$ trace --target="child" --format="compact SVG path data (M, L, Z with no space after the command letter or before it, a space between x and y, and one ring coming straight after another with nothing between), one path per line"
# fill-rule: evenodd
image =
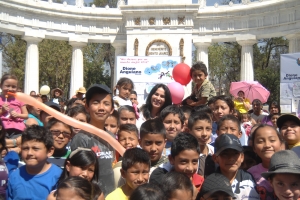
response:
M265 172L261 174L265 179L269 181L274 190L274 192L278 200L284 200L288 199L297 200L300 198L300 187L299 189L300 181L300 161L298 156L292 151L288 150L283 150L285 151L280 151L275 153L271 158L268 172Z
M68 110L67 115L68 116L69 116L77 120L85 123L89 123L90 119L90 117L88 113L86 111L85 107L81 105L79 105L74 107L73 107ZM78 128L72 127L73 136L74 135L76 134L82 129Z
M253 118L254 119L256 123L261 123L263 119L264 118L269 115L268 114L268 113L263 111L263 109L262 111L263 106L262 102L258 99L254 99L252 102L252 105L253 113L251 113L251 118Z
M183 126L183 132L189 132L188 127L188 120L191 114L193 109L189 106L185 105L180 107L183 113L184 113L185 119Z
M121 124L118 131L118 140L121 145L126 149L136 148L137 147L139 142L137 141L139 140L137 127L135 125L131 124ZM115 183L115 187L122 186L125 182L125 180L121 178L120 170L121 168L122 163L122 159L118 153L117 151L116 153L116 159L115 164L113 167Z
M137 95L136 91L132 90L130 93L129 98L132 103L132 106L134 103L137 107L138 106Z
M300 146L300 122L299 118L295 116L290 114L280 116L277 120L277 127L279 128L280 132L284 139L287 143L289 147L289 149L292 149L294 147Z
M269 116L271 120L272 126L275 126L273 127L277 129L278 128L277 125L277 121L280 116L280 113L273 113L275 114L270 114Z
M167 199L192 199L193 195L193 185L190 180L185 174L174 171L172 172L170 172L165 175L164 174L163 180L161 183L162 189Z
M26 120L24 120L25 125L28 126L36 124L35 125L43 126L43 124L40 119L40 114L41 110L38 108L34 106L28 105L26 105L26 106L28 113L28 119ZM37 96L31 96L37 100L37 101L42 102L42 100L40 96L36 95Z
M249 173L239 169L244 159L243 148L239 140L235 135L231 134L221 134L215 141L213 160L214 159L215 163L219 165L217 172L222 174L229 179L232 189L232 190L235 195L237 199L241 199L258 200L259 196L255 189L256 184L252 177Z
M144 150L137 148L127 149L123 156L122 166L121 173L122 177L126 180L126 182L123 186L119 187L116 189L106 197L106 200L127 200L134 190L140 185L147 183L149 178L150 164L150 159L148 153Z
M208 115L204 113L203 114L199 113L192 113L192 114L189 119L188 126L191 134L197 138L200 148L200 154L199 161L198 174L204 176L205 166L206 168L206 159L209 155L213 155L214 153L214 147L208 144L211 139L212 127L212 120L209 115Z
M167 162L168 161L167 157L163 156L162 157L162 153L166 144L166 131L161 119L157 118L153 119L151 119L146 121L141 125L140 132L140 138L139 143L142 148L143 149L149 154L151 162L151 165L150 174L159 166Z
M123 105L125 106L121 106L118 110L119 118L119 123L122 124L134 124L135 126L136 122L136 113L133 107L128 105Z
M167 172L174 171L184 173L190 179L194 186L193 195L194 193L194 199L202 184L205 178L197 174L199 154L200 154L200 148L197 139L193 135L184 133L179 133L176 137L173 142L171 148L171 153L169 156L169 163L165 164L162 168L160 167L154 170L150 177L150 182L157 184L161 184L163 180L163 175L169 173Z
M56 194L57 192L57 198L55 199L72 199L89 200L96 199L100 200L104 200L104 198L103 194L99 195L99 191L97 195L94 195L94 192L99 189L94 188L98 186L91 183L85 179L77 176L73 176L75 177L70 177L66 179L60 184L59 184Z
M65 181L68 177L77 176L81 177L89 181L90 182L97 183L98 181L98 174L97 172L99 168L98 160L96 155L91 149L81 148L80 147L74 151L69 155L64 164L64 168L62 173L58 181L58 185ZM47 199L48 200L55 200L57 195L57 192L52 191L49 195Z
M165 148L163 152L163 155L168 156L170 153L170 149L172 142L177 135L182 131L185 117L183 112L182 111L178 106L174 105L170 105L161 111L160 116L161 120L162 120L166 130L166 134L167 142Z
M197 196L196 200L213 200L220 199L227 200L231 200L235 198L234 194L233 194L231 186L229 181L226 177L221 174L217 173L213 173L206 178L202 186L200 191Z
M106 130L110 132L116 136L118 130L119 122L119 115L117 111L115 109L112 114L109 115L105 121L105 125L104 126Z
M161 188L155 184L147 183L136 188L131 195L129 199L130 200L167 200Z
M25 104L16 99L12 96L8 95L8 92L15 93L17 89L18 81L16 76L8 74L6 74L2 76L0 85L2 92L0 100L0 107L1 105L0 113L2 122L4 127L6 131L6 137L10 139L15 139L21 136L25 128L25 125L23 121L28 118L28 113Z
M244 128L247 135L249 137L251 131L252 125L251 118L250 114L246 113L245 113L241 114L241 116L242 120L241 118L242 127Z
M71 142L71 150L74 150L80 147L92 149L96 153L99 163L99 168L98 172L99 180L98 184L105 196L112 191L113 191L114 187L114 180L112 166L115 156L115 152L111 145L104 140L92 134L82 130L74 136ZM113 113L114 107L114 103L112 97L111 90L105 85L97 84L93 84L88 90L86 94L86 108L90 115L90 124L100 129L107 131L104 126L105 126L105 121L109 115ZM111 133L107 132L113 137L115 136Z
M255 130L252 135L251 139L254 152L261 158L262 162L262 163L259 164L254 166L247 170L253 175L253 176L257 184L257 190L260 191L266 191L262 194L259 191L260 195L261 199L265 199L272 198L273 196L273 190L271 186L268 181L261 176L261 173L268 171L269 166L272 155L277 152L280 151L283 143L284 142L280 134L272 126L263 124L260 124Z
M23 166L17 169L10 174L7 193L9 200L14 199L46 199L48 195L52 190L56 189L56 184L60 175L62 171L60 168L53 164L47 162L48 157L52 155L54 151L53 142L53 137L51 133L43 127L34 125L25 130L22 136L21 150L21 156L26 165Z
M192 96L194 95L198 101L194 102L193 100L189 99L186 101L188 105L193 107L206 104L209 99L216 95L215 89L211 82L207 79L208 74L206 65L202 62L198 62L194 64L190 70L190 75L195 85L192 92Z
M46 128L48 121L52 118L54 117L50 115L42 110L40 112L40 119ZM60 109L59 105L50 101L48 102L47 102L44 104L50 107L59 112L60 112Z
M131 79L123 77L124 78L120 78L114 90L114 95L113 99L115 103L115 109L118 110L119 108L120 107L125 105L132 106L132 103L129 98L131 92L134 88L134 85ZM116 90L120 91L119 92L118 96L116 96Z
M57 118L53 118L51 119L50 119L47 125L48 130L49 129L53 136L53 140L54 152L52 156L48 158L48 162L55 164L60 167L63 167L65 160L69 155L71 152L67 146L68 145L72 135L72 131L71 127L63 122L56 119Z

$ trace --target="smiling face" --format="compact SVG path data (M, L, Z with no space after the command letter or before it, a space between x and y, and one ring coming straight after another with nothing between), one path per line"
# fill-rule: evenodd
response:
M267 127L262 127L257 130L255 135L253 147L254 152L264 161L262 162L269 162L271 158L272 155L276 152L281 150L281 143L278 136L276 132L273 128Z
M136 133L132 131L119 131L118 136L118 140L121 145L126 149L129 149L137 147L138 143L138 140L137 133Z
M165 100L165 92L163 88L158 88L155 93L151 96L151 100L152 108L154 109L158 109L162 108L163 104L164 106Z
M202 145L206 145L209 141L211 136L212 130L212 124L209 122L205 120L197 120L194 124L190 132L191 134L197 138L199 145L204 146Z
M166 136L168 141L173 141L176 136L182 131L182 128L183 126L181 122L178 114L169 113L163 120L163 123L165 127L166 131Z
M126 180L126 183L130 188L134 190L135 189L139 186L148 182L149 178L150 166L144 163L134 163L132 166L125 171L126 170L121 169L121 173L122 177Z
M217 121L224 116L232 113L232 110L231 112L230 108L226 102L222 100L217 100L214 104L214 116L216 120Z
M93 175L94 177L95 169L95 164L92 164L88 166L83 167L79 166L74 166L68 161L67 160L66 169L69 173L69 176L78 176L88 180L88 181L92 181Z
M190 178L197 172L198 166L199 153L195 150L189 149L187 150L180 151L178 155L177 154L174 158L170 155L169 154L169 159L170 163L174 166L174 170L177 172L183 173L185 174Z
M300 125L293 121L285 121L280 130L281 133L286 142L290 145L293 145L299 142L300 142Z
M53 135L53 139L54 143L53 144L55 148L55 150L62 150L66 147L69 142L71 138L71 135L72 133L70 129L67 125L60 122L56 122L50 129L50 131ZM60 132L58 133L56 135L56 132Z
M269 181L271 184L273 188L275 193L279 200L298 200L300 197L300 175L298 174L289 174L285 173L283 174L277 174L270 180Z
M244 159L244 154L236 150L232 149L227 149L223 151L217 156L215 154L213 155L214 161L218 164L219 164L222 174L232 173L237 171L241 165Z
M15 93L17 89L17 87L18 81L14 79L6 79L1 86L3 96L4 95L8 94L6 93L9 92Z

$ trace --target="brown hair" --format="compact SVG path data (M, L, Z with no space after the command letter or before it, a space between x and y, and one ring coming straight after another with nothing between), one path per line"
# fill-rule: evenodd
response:
M14 75L8 74L4 74L1 79L1 85L0 83L1 88L4 82L5 81L9 79L13 79L17 81L18 81L17 77Z

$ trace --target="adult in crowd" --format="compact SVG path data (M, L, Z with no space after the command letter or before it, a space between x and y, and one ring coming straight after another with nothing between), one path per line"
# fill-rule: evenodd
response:
M77 90L76 91L76 95L75 95L71 98L76 98L80 100L82 100L84 96L86 93L86 88L85 87L81 87Z
M264 117L265 118L263 118L261 123L271 125L271 126L273 125L271 119L271 117L275 114L279 114L280 116L281 112L281 109L279 104L275 101L274 101L270 103L269 106L269 115Z
M60 99L62 99L63 92L60 88L56 88L52 90L51 93L51 97L50 101L55 102L53 103L59 104Z
M263 106L262 102L258 99L254 99L252 103L253 113L251 113L251 118L255 120L257 124L258 123L261 123L262 120L265 116L270 115L268 113L262 110Z
M241 114L246 113L249 111L250 107L250 100L246 98L245 97L245 93L243 91L239 91L237 94L237 96L234 100L234 105L235 109L239 111Z

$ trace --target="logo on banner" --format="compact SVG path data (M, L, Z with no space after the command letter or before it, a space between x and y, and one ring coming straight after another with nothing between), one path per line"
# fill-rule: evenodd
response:
M120 69L120 74L128 74L141 75L141 71L139 71L135 68L137 67L123 67L121 71Z

